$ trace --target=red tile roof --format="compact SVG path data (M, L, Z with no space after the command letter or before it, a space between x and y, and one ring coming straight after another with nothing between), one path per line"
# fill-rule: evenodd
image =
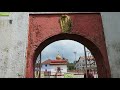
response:
M55 65L66 65L67 63L67 61L65 60L51 60L49 59L43 62L42 63L42 64L46 64Z
M43 62L41 63L44 64L50 64L52 60L49 59Z
M68 61L62 60L52 60L51 63L63 63Z

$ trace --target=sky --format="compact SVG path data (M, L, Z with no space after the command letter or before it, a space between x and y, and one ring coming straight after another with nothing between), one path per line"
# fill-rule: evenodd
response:
M44 48L41 54L41 58L42 62L49 59L54 60L56 59L57 54L59 54L63 57L67 58L69 62L71 62L75 61L75 56L74 52L76 52L76 60L78 60L80 56L84 56L84 46L78 42L71 40L61 40L54 42L50 44L46 47ZM39 59L39 55L38 57L37 61Z

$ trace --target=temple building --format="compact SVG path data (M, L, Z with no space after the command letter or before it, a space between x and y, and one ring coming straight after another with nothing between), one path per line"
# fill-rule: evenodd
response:
M67 72L67 60L64 60L59 54L56 56L56 60L53 60L49 59L43 62L42 63L41 72L50 72L51 75L54 75L58 73L63 74Z

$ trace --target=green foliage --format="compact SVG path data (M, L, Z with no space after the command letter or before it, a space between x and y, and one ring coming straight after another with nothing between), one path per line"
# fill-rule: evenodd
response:
M67 68L68 66L68 70L75 70L74 63L68 63Z
M74 75L69 73L65 73L67 74L64 74L64 78L74 78Z

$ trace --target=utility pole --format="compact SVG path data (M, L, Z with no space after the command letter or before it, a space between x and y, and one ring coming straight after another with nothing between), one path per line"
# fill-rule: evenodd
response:
M41 79L41 54L40 52L40 58L39 65L40 65L39 67L40 71L39 69L40 75L39 76Z
M88 79L87 70L87 60L86 49L84 45L84 52L85 56L86 68L86 76Z
M76 53L78 52L73 52L75 55L75 59L74 66L76 62ZM77 71L77 68L76 69Z

